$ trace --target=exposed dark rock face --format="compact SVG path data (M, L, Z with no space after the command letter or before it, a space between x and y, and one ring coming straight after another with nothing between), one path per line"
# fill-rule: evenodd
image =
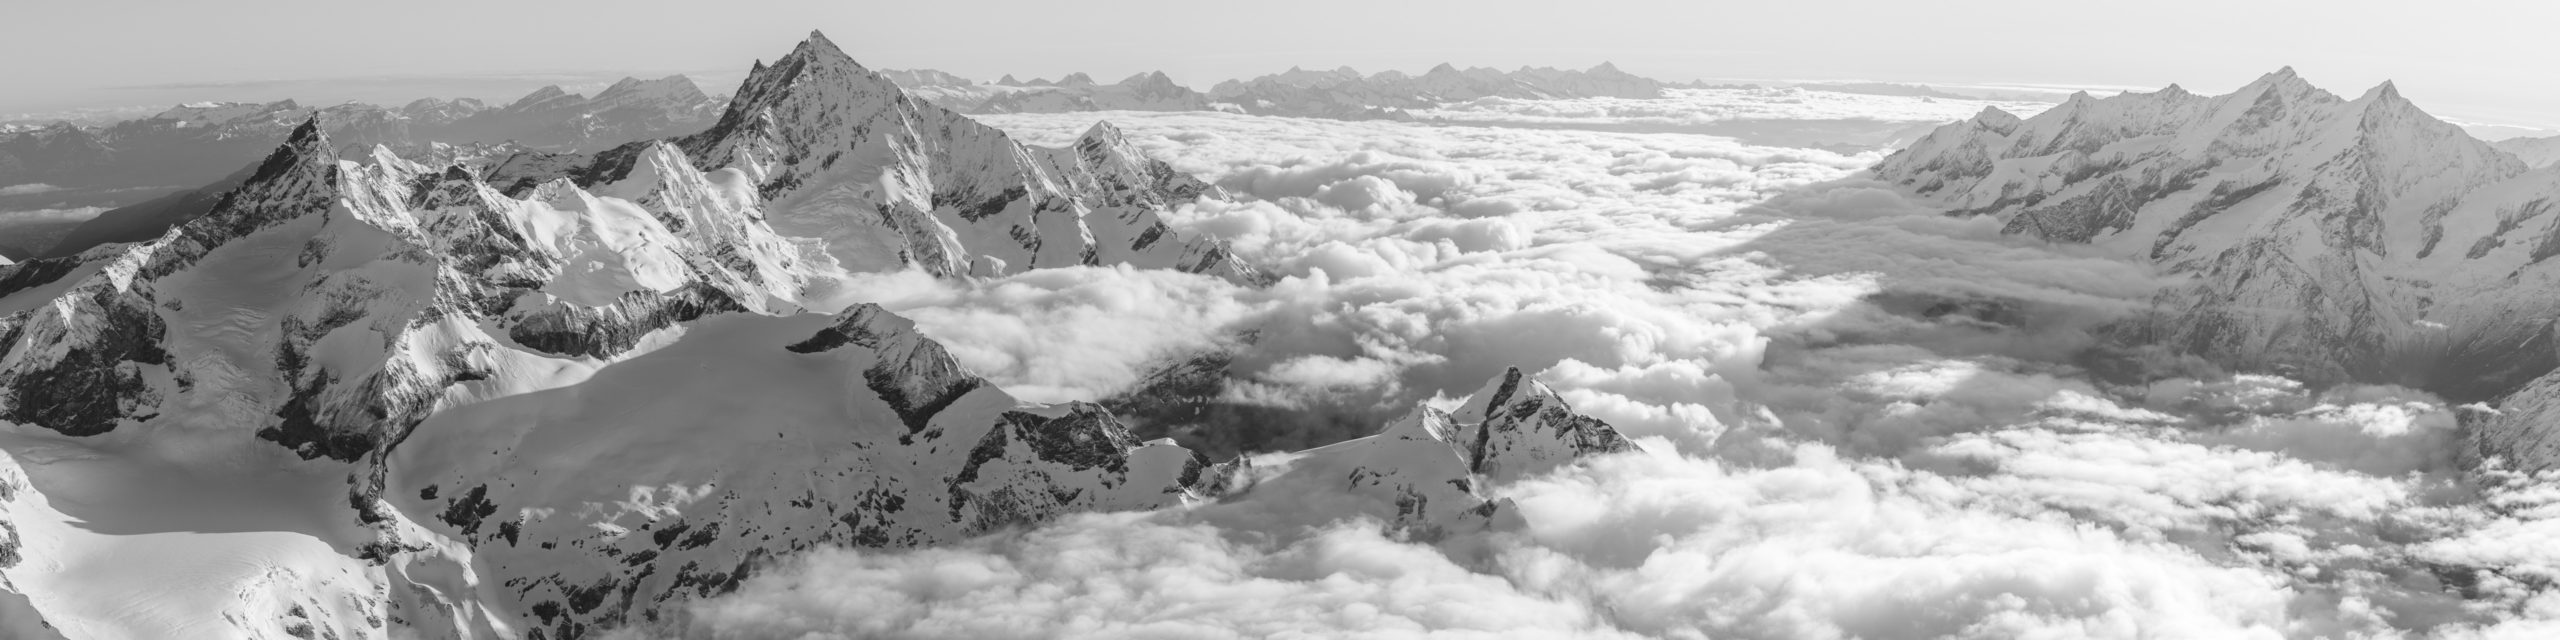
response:
M1633 451L1636 447L1603 421L1577 413L1541 383L1529 379L1516 367L1507 369L1452 417L1464 425L1460 437L1470 472L1501 480L1542 472L1580 457Z
M509 337L524 346L547 353L594 358L609 358L629 351L648 333L713 314L747 311L726 293L697 281L670 292L631 292L611 306L597 307L566 306L549 308L527 315L509 329Z
M757 73L725 133L611 149L593 156L522 154L500 162L454 157L433 166L383 152L362 163L343 160L326 118L308 119L207 204L201 191L170 205L205 208L151 238L1 268L0 419L103 442L144 442L182 430L223 462L280 460L327 483L346 478L345 506L371 539L334 540L386 582L369 594L313 594L260 614L289 633L325 637L359 628L576 639L680 614L682 601L733 590L761 563L821 545L900 547L938 544L1082 512L1153 509L1217 497L1237 476L1168 441L1143 442L1103 405L1023 403L971 373L911 322L867 303L830 318L809 315L826 259L774 231L762 203L701 170L695 155L747 166L764 196L786 198L877 143L930 152L894 176L931 181L923 201L883 201L867 214L904 225L903 259L956 263L981 276L1072 264L1129 264L1267 281L1214 240L1175 233L1156 214L1215 189L1137 152L1114 128L1098 127L1071 149L1029 150L979 125L886 91L870 112L839 100L868 73L816 38L792 58ZM925 242L976 223L1011 249ZM0 509L0 569L26 555ZM698 372L739 362L726 378ZM1075 234L1042 231L1072 221ZM368 618L332 617L354 606Z

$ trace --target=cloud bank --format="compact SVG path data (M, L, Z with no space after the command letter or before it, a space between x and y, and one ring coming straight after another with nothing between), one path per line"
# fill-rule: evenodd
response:
M856 283L854 294L887 301L996 382L1046 400L1104 398L1171 358L1205 349L1231 353L1229 399L1379 421L1416 403L1447 404L1507 365L1532 371L1581 411L1608 421L1647 447L1491 489L1517 505L1525 526L1427 545L1401 540L1372 520L1326 518L1320 486L1152 513L1089 515L936 550L818 550L773 567L734 594L699 603L666 633L717 638L1201 637L1990 638L2039 637L2544 637L2560 615L2552 581L2560 576L2560 492L2533 478L2476 479L2458 469L2455 410L2420 392L2386 387L2309 388L2277 377L2231 374L2169 355L2110 353L2094 332L2143 304L2159 280L2141 267L2003 236L1985 222L1949 218L1853 175L1875 156L1755 146L1716 136L1340 122L1200 114L1105 113L1147 150L1242 196L1183 209L1174 224L1231 239L1240 254L1289 277L1269 289L1242 289L1208 278L1104 268L1058 270L975 284L886 275ZM1091 113L991 117L1035 144L1063 144L1091 123ZM1258 443L1275 452L1358 434L1296 433Z

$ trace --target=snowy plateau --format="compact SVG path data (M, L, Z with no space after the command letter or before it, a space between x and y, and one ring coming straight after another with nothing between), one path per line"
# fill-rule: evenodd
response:
M2560 372L2559 174L2547 140L2479 141L2383 85L2345 98L2282 69L2222 96L2162 90L2037 100L1658 83L1616 70L1295 71L1191 91L1160 75L978 83L933 71L872 71L815 33L720 97L679 78L621 83L593 98L547 89L508 107L422 100L400 122L481 122L500 139L408 145L284 103L187 105L144 121L155 132L234 126L280 136L255 162L161 213L158 234L0 260L0 638L983 638L987 637L2218 638L2549 637L2560 632ZM16 132L28 149L110 151L134 127Z

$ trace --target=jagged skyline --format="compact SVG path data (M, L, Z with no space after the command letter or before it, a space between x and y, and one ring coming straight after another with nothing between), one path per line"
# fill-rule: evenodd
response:
M2560 90L2524 83L2539 60L2533 26L2560 22L2560 8L2488 4L2415 15L2367 1L2298 16L2276 7L2231 7L2188 1L2127 12L2057 11L2021 0L1983 0L1930 8L1864 1L1855 6L1714 5L1624 1L1571 7L1508 1L1465 9L1430 1L1374 6L1318 3L1303 10L1255 15L1151 0L993 7L956 3L853 4L768 0L707 11L671 2L448 3L438 12L403 12L394 21L374 10L297 0L270 11L125 0L21 6L0 30L0 59L43 61L0 67L0 113L161 104L177 95L253 86L269 89L249 97L333 102L355 97L340 78L384 79L517 95L543 84L603 83L625 74L693 73L708 87L724 86L767 43L823 28L872 66L888 68L934 68L978 79L1053 77L1080 71L1107 80L1159 69L1191 87L1299 67L1419 71L1444 61L1462 66L1584 68L1606 61L1657 79L1822 79L2132 88L2178 83L2204 93L2228 91L2271 69L2288 64L2329 86L2369 86L2387 79L2457 121L2559 127ZM563 24L660 45L647 47L578 47ZM1131 28L1151 36L1057 47L1059 36ZM1973 32L1912 29L1909 24L1965 16L1984 27ZM913 25L962 24L976 37L962 39ZM117 18L139 12L170 18L139 23ZM316 88L282 96L273 89L298 83ZM506 41L506 48L446 45ZM993 10L1012 19L981 20Z
M1112 92L1043 88L1076 109L956 109L855 58L830 33L767 48L724 101L677 82L635 82L589 101L541 91L514 109L198 105L104 131L49 124L0 140L0 190L51 222L74 204L162 181L110 170L194 148L231 179L140 217L121 207L89 221L141 232L75 249L0 254L0 638L414 639L490 640L1083 637L1960 638L2560 637L2560 350L2560 170L2472 138L2393 83L2357 85L2280 65L2231 91L2194 83L2051 103L1892 91L1660 87L1614 74L1399 78L1242 92L1215 106L1156 82ZM1407 105L1411 118L1254 113L1294 105ZM1978 35L1986 22L1939 15L1928 28ZM509 112L498 138L461 125Z

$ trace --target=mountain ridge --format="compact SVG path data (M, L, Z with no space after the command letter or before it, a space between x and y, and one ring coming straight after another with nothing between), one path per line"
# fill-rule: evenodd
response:
M2522 409L2474 430L2482 455L2537 469L2560 462L2540 446L2555 365L2552 319L2560 316L2560 296L2544 295L2560 276L2560 214L2560 170L2536 167L2421 110L2387 81L2349 100L2317 89L2287 67L2223 96L2199 97L2177 87L2100 99L2078 94L2050 111L2022 120L1996 110L1944 127L1874 166L1875 175L1949 208L1952 215L1997 217L2005 233L2094 246L2181 279L2155 296L2148 311L2109 327L2113 339L2201 355L2244 370L2272 370L2318 383L2357 381L2415 386L2460 402L2492 401Z
M816 300L842 267L827 249L776 232L777 204L829 176L832 152L887 148L947 160L985 149L1012 163L968 165L982 175L911 163L872 167L936 180L952 175L1025 180L1075 204L1045 211L1143 219L1168 199L1210 188L1138 152L1114 126L1098 124L1069 149L1031 150L904 96L814 34L791 55L756 70L719 127L698 136L625 145L559 172L508 191L506 165L455 156L431 166L381 148L349 159L318 117L306 120L205 212L152 239L0 267L0 521L0 585L57 628L139 636L577 638L681 624L685 601L729 592L772 560L819 545L889 548L935 545L1084 511L1168 509L1233 498L1260 482L1310 483L1422 540L1519 526L1519 516L1481 483L1634 446L1514 369L1486 384L1497 392L1454 417L1425 407L1373 436L1262 469L1211 461L1167 440L1141 441L1101 405L1025 403L968 370L911 322L871 303L824 309ZM140 547L193 545L158 570L188 578L150 586L204 605L137 620L74 594L78 568ZM253 502L268 521L309 523L230 538L188 537L217 515L165 507L182 490ZM183 479L72 502L45 490L91 470L67 460L184 471ZM1235 278L1251 269L1222 253L1128 254L1196 261L1144 266ZM974 208L999 224L1035 218L1037 207L997 187L1002 206ZM100 518L152 523L108 535L76 524ZM945 224L966 202L917 211L917 223ZM1087 227L1084 241L1138 241ZM854 134L891 122L907 134ZM1018 269L1077 266L1030 259ZM1336 488L1340 471L1370 480ZM705 171L697 157L731 165Z

